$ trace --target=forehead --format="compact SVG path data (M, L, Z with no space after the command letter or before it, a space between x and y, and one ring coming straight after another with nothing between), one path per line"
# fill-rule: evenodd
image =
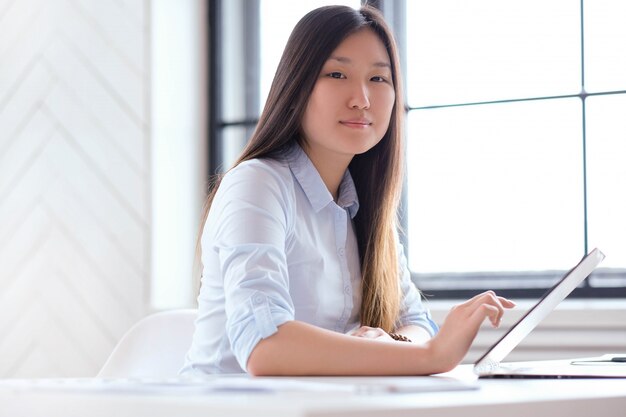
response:
M337 59L341 61L349 61L363 63L383 63L390 64L390 59L382 40L371 28L363 28L345 38L331 54L329 59Z

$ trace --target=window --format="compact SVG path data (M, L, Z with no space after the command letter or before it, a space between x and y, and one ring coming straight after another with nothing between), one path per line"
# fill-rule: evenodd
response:
M608 255L602 267L577 293L583 296L626 295L626 196L622 190L626 181L626 123L620 115L626 108L626 30L616 16L623 16L626 7L617 1L575 2L570 0L507 2L493 0L436 2L417 0L406 2L407 31L403 39L407 64L408 107L407 142L408 165L406 223L410 267L422 291L464 297L481 288L504 289L503 293L534 295L541 292L588 251L597 245Z
M407 91L407 181L403 219L409 265L419 287L427 294L464 298L487 287L515 297L537 296L585 253L597 245L608 255L602 266L574 295L586 297L626 295L626 192L626 123L621 115L626 108L626 28L620 23L626 7L617 1L532 0L517 2L449 0L445 2L384 0L369 2L381 8L395 29L404 62ZM219 66L212 71L213 101L211 139L212 173L231 164L253 130L287 37L298 20L310 9L336 1L246 1L212 2L214 20L212 39ZM347 1L347 6L358 7L360 1Z

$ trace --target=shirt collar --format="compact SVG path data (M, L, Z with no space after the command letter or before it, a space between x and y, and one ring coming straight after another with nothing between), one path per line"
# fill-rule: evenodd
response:
M300 145L296 144L291 152L289 152L288 163L291 171L307 197L315 212L318 212L332 202L333 198L314 165ZM337 205L347 210L351 218L354 218L359 208L359 204L355 186L349 170L346 171L340 184Z

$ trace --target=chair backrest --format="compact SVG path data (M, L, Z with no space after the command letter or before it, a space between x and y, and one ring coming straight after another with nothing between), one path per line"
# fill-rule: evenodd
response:
M152 314L142 319L129 329L120 340L99 372L97 377L106 378L162 378L175 377L183 365L186 354L191 344L197 310L193 309L180 309L160 312Z

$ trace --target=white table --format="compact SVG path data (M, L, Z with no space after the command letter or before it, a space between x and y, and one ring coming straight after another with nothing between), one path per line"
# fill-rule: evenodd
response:
M267 416L299 417L310 416L385 416L495 416L499 417L566 416L626 417L626 379L528 380L476 380L468 374L469 368L460 367L453 376L472 384L477 384L477 389L456 391L396 393L372 392L352 392L348 390L300 390L268 392L211 392L202 394L163 389L157 392L97 389L98 380L83 380L84 386L96 386L96 389L41 389L41 381L0 380L0 416L5 417L85 417L117 417L132 416L161 417L165 416L190 417L225 416L229 417L250 416L260 417ZM324 378L313 380L327 383L342 382L346 387L376 383L380 378L353 378L345 379ZM313 379L283 378L283 382L298 381L309 382ZM81 383L71 380L72 384Z

